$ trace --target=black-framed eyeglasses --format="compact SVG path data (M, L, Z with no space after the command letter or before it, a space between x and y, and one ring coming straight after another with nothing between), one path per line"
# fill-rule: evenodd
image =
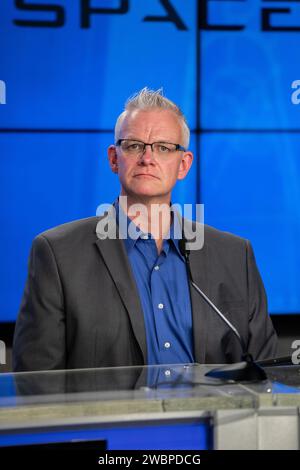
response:
M182 145L166 142L161 142L145 143L141 141L129 139L119 139L115 145L120 147L124 154L134 156L138 156L143 155L146 149L146 146L150 146L153 154L160 156L166 156L173 153L177 151L187 151Z

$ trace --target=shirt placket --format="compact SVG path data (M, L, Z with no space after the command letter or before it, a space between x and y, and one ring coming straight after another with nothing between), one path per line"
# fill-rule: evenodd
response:
M168 316L168 307L167 296L162 286L164 286L163 279L164 265L168 252L168 246L164 242L164 248L161 253L157 258L151 271L150 281L151 285L151 297L158 344L158 352L161 363L168 362L168 357L171 351L172 343L169 332L167 314Z

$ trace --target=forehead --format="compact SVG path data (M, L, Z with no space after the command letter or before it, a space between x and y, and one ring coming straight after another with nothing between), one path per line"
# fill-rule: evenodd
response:
M135 110L127 114L121 126L121 132L122 138L134 138L143 140L151 137L160 140L177 140L181 138L182 128L178 117L172 110Z

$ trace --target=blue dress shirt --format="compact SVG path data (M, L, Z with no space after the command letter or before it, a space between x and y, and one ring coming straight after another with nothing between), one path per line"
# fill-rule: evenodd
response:
M137 239L127 237L124 242L134 276L139 294L144 315L148 354L148 365L190 363L194 363L192 324L192 313L188 278L185 261L180 252L178 240L174 237L174 233L178 233L178 218L176 214L170 229L170 238L164 240L160 255L158 253L155 241L150 234L146 234L137 228ZM122 209L116 204L117 221L119 213ZM132 222L128 217L127 226Z

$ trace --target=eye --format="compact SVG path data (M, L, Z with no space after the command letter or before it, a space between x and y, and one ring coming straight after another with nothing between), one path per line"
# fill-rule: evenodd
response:
M133 143L135 144L131 144L127 147L131 149L136 149L140 148L140 144Z
M143 150L143 144L136 142L134 142L127 145L127 150L132 151L139 151Z
M169 149L166 145L160 144L157 147L159 152L162 153L169 153L170 151L170 147Z

